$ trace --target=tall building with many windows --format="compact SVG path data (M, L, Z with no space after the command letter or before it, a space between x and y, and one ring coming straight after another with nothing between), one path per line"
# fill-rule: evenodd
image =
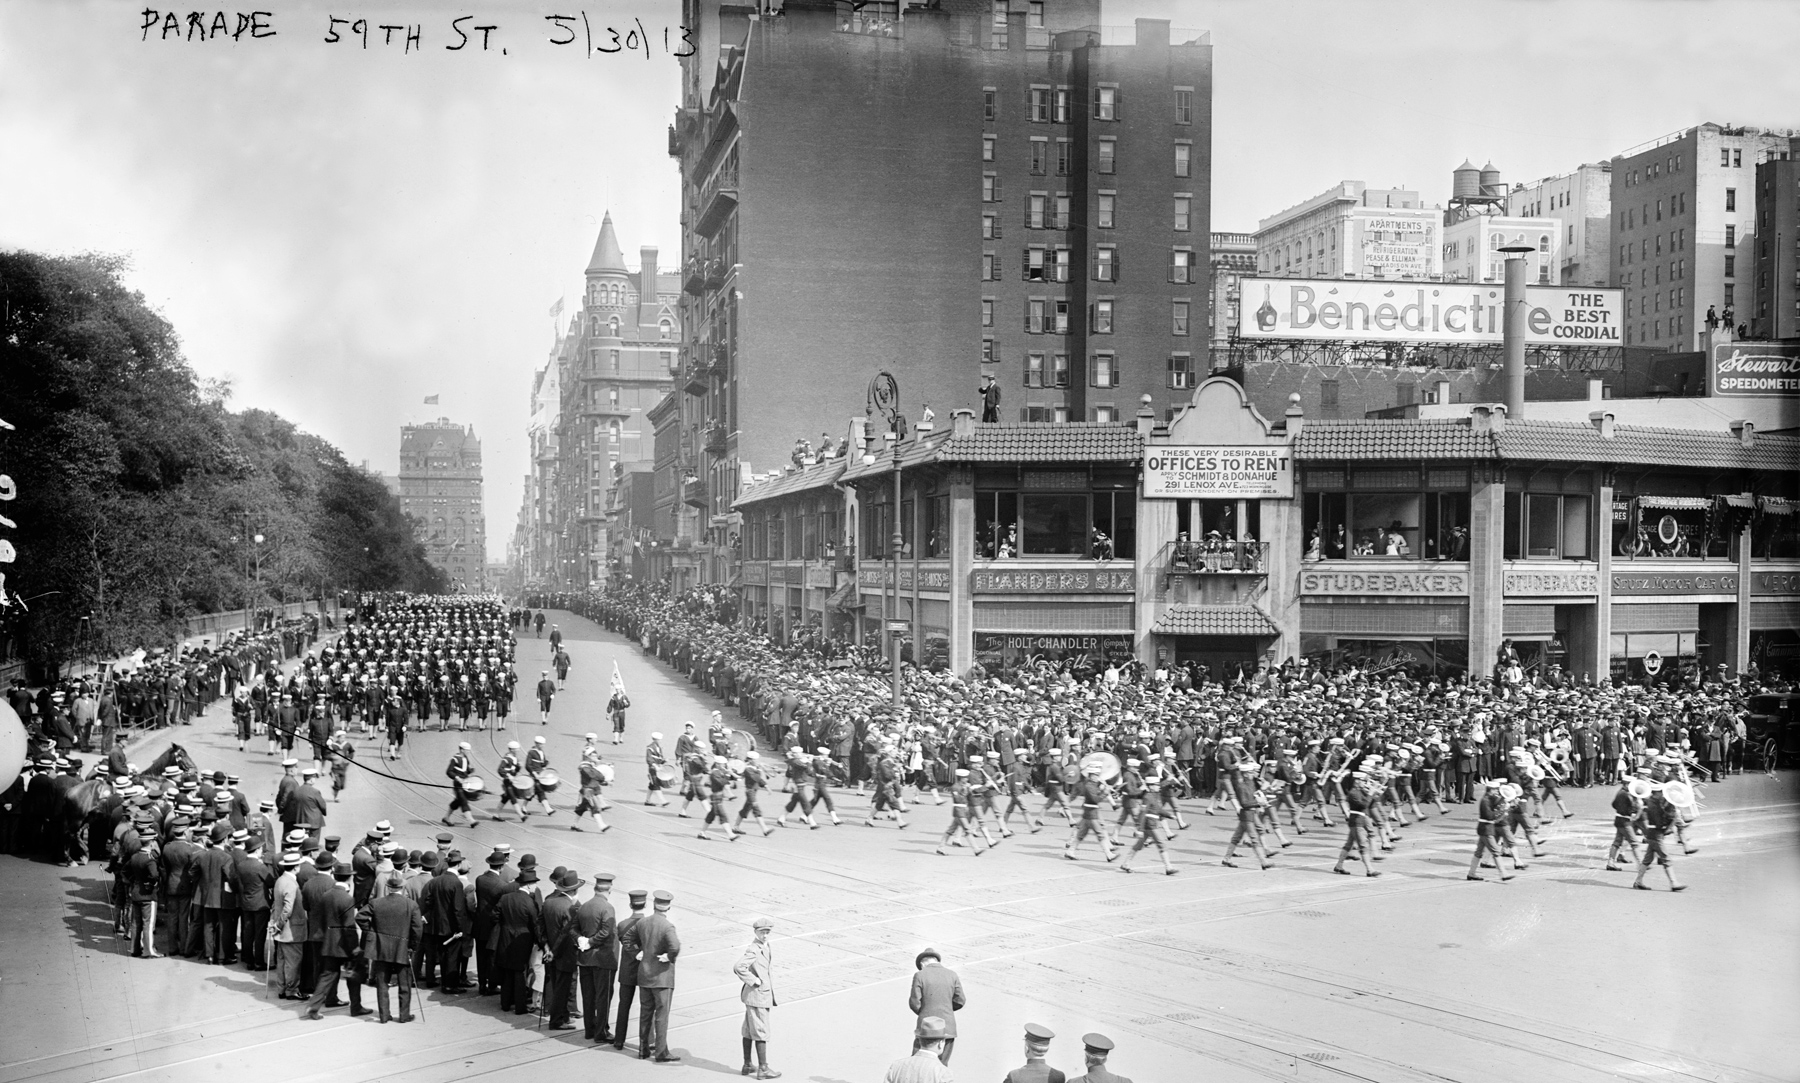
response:
M607 527L613 489L632 464L650 462L653 451L645 414L672 390L680 342L679 284L675 275L659 273L657 248L641 247L639 270L627 270L611 217L606 213L586 270L582 302L556 349L554 389L557 401L553 424L532 447L541 470L545 450L553 448L549 537L554 551L551 580L556 586L579 588L608 578L613 545Z
M1550 277L1555 284L1605 287L1611 283L1611 243L1610 164L1588 163L1567 174L1544 178L1531 184L1516 187L1506 194L1506 214L1512 217L1554 220L1561 235L1560 255Z
M1699 349L1709 307L1723 320L1729 309L1732 324L1748 324L1754 286L1757 219L1757 166L1773 156L1790 153L1791 132L1705 123L1624 152L1611 160L1611 204L1613 241L1613 285L1624 288L1626 344L1680 352Z
M867 381L882 369L896 375L908 414L981 405L980 378L993 375L1001 391L1000 417L1013 421L1128 421L1148 394L1159 411L1183 399L1208 364L1212 58L1207 36L1142 18L1132 28L1103 27L1099 0L962 2L912 6L788 0L780 13L686 0L683 21L696 28L697 53L684 61L684 100L670 131L670 154L680 160L683 195L683 384L698 408L684 423L707 435L685 443L706 449L696 471L709 497L699 525L720 546L731 536L730 506L745 475L786 465L796 438L843 432L847 419L864 414Z
M429 562L445 572L452 589L478 593L485 589L486 546L481 446L472 429L441 417L433 422L402 427L398 484L402 511L413 519L415 534L425 546Z
M1756 181L1755 297L1750 312L1749 330L1753 336L1771 339L1800 339L1800 137L1793 138L1787 151L1771 151L1768 159L1757 166Z

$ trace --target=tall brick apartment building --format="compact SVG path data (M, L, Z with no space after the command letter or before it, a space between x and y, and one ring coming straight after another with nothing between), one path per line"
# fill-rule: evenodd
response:
M724 542L729 509L745 476L785 466L797 438L844 432L847 419L864 413L867 380L884 368L897 376L908 414L978 405L980 377L992 374L1002 388L1001 418L1010 421L1128 421L1148 394L1159 414L1191 393L1195 373L1207 372L1212 60L1207 37L1172 32L1167 21L1138 19L1133 29L1105 27L1098 0L943 0L930 8L788 0L779 12L685 0L684 22L696 29L697 52L684 62L684 101L669 134L683 181L683 379L696 410L683 421L702 430L712 539Z
M398 486L402 511L413 520L416 537L425 545L429 562L444 571L453 589L474 592L485 591L486 546L481 445L472 428L441 417L432 423L402 426Z

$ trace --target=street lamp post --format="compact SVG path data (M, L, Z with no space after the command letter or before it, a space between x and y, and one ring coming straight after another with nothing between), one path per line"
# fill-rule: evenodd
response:
M893 705L897 713L902 704L901 649L897 611L900 597L899 576L900 551L905 539L900 519L902 507L902 480L900 446L906 432L906 420L900 408L897 382L890 373L882 371L871 380L868 391L868 413L880 413L888 422L887 438L892 444L894 499L889 558L889 575L893 590L893 603L887 603L887 586L883 587L884 621L891 651L892 693Z

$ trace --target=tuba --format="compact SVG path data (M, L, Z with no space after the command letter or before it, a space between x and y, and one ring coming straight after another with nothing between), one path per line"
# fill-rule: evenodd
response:
M1650 782L1641 778L1633 778L1628 785L1628 791L1630 795L1640 801L1647 800L1653 791Z

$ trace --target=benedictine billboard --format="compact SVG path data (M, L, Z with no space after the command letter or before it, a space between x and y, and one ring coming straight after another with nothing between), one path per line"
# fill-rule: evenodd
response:
M1238 338L1249 340L1320 340L1422 344L1490 345L1502 341L1504 289L1497 283L1400 283L1380 280L1280 279L1246 277L1242 281ZM1533 346L1622 345L1622 289L1528 286L1527 291L1526 343Z

